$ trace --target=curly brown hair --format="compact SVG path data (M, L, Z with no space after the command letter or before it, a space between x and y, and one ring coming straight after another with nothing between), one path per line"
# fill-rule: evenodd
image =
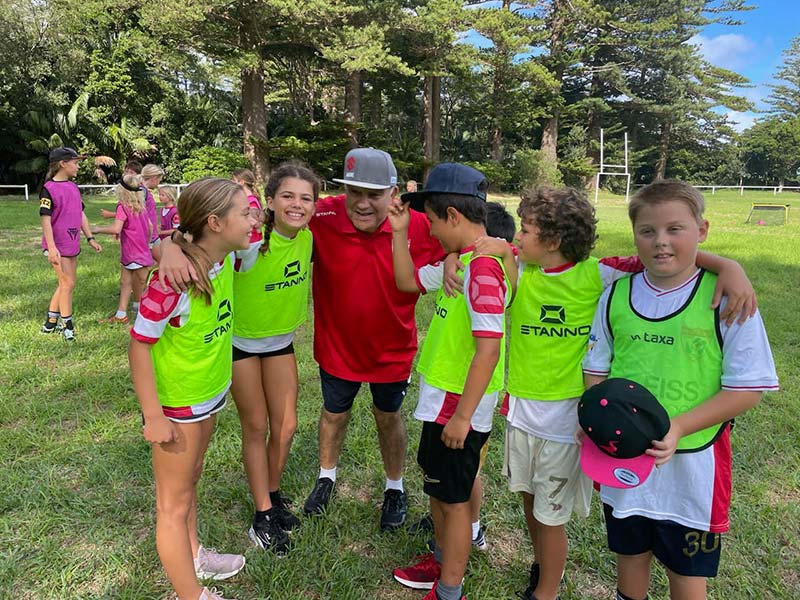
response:
M564 257L573 262L579 262L587 259L597 239L595 211L583 192L571 187L557 188L543 185L527 189L521 193L521 201L516 213L522 220L533 223L538 227L540 241L547 243L555 242L559 244L559 250Z

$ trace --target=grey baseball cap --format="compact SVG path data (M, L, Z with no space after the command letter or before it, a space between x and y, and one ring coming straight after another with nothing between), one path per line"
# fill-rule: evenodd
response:
M397 172L390 155L383 151L372 148L356 148L347 153L344 163L344 174L342 179L333 178L333 182L374 190L391 188L397 185Z

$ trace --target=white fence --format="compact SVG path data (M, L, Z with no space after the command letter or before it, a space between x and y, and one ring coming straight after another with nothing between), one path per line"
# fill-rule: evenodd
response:
M22 185L0 185L0 189L1 188L24 189L24 193L26 201L29 200L29 191L27 183Z
M800 190L800 186L746 186L742 185L734 186L720 186L716 185L704 186L697 186L696 184L695 189L710 189L712 196L719 189L738 189L742 197L745 189L764 190L772 190L774 195L786 190Z

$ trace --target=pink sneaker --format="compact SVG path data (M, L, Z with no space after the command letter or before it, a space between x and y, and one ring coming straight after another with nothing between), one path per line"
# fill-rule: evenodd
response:
M441 567L435 560L433 553L429 553L416 557L421 560L415 564L405 568L400 568L394 569L393 574L394 578L403 585L415 589L427 589L432 590L441 573ZM435 594L431 597L429 593L430 598L435 598Z
M203 588L200 596L197 600L235 600L223 598L220 592L214 588Z
M219 553L213 548L205 548L200 546L198 553L198 557L194 560L195 571L198 579L204 579L223 580L231 577L235 575L243 569L245 565L245 557L241 555Z

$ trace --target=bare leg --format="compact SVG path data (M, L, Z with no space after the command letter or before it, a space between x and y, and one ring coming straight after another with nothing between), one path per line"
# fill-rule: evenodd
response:
M267 446L269 484L268 488L271 493L280 489L280 481L286 464L297 425L296 405L297 401L298 381L296 359L294 353L261 359L263 388L266 393L269 421L269 440Z
M538 526L538 522L533 515L533 510L534 496L523 491L521 494L523 501L523 510L529 534L533 548L533 562L537 563L542 555L542 551L540 546Z
M118 308L118 312L127 312L129 301L132 293L134 276L133 272L123 267L120 277L120 290Z
M620 591L627 596L638 600L646 597L648 592L649 586L652 557L651 551L636 555L617 555L617 586Z
M471 516L471 524L480 520L480 511L482 500L482 479L480 474L478 474L475 479L469 501Z
M554 600L558 595L558 590L567 559L568 544L565 526L549 526L537 521L538 541L541 547L540 560L540 573L538 585L534 591L535 597L539 600Z
M72 315L73 307L73 293L76 279L77 261L77 257L61 257L60 266L55 268L58 275L59 283L57 292L59 304L59 311L62 316L68 316Z
M262 384L262 361L257 357L249 357L233 362L233 371L231 391L238 411L242 432L242 454L245 471L256 511L264 511L272 508L268 492L268 461L266 445L267 425L267 403Z
M206 444L203 439L203 429L200 423L177 424L178 440L165 444L153 444L152 459L156 488L156 544L161 562L174 589L180 600L197 600L202 590L194 571L192 547L187 525L194 498L194 477L198 456Z
M131 272L132 295L134 302L139 302L140 300L146 284L148 273L148 268L142 268Z
M397 480L402 477L404 463L407 446L407 435L405 426L400 410L391 413L382 411L373 406L373 411L378 431L379 444L386 474L389 479Z
M707 580L703 577L697 577L683 576L667 569L667 573L669 581L670 595L671 600L705 600L707 593Z
M192 557L197 558L200 545L198 534L197 513L197 485L202 474L203 464L204 458L214 429L216 417L212 416L210 418L200 422L201 430L201 444L203 444L198 455L193 474L193 495L192 502L187 520L187 525L192 552Z
M332 469L336 467L344 440L350 416L350 411L339 413L333 413L328 411L323 407L320 418L319 427L319 444L320 466L325 469Z
M444 528L436 527L437 547L441 538L442 568L440 579L445 584L455 586L461 585L464 575L471 547L470 507L468 502L453 504L448 504L432 498L430 503L439 505L439 509L444 518Z

